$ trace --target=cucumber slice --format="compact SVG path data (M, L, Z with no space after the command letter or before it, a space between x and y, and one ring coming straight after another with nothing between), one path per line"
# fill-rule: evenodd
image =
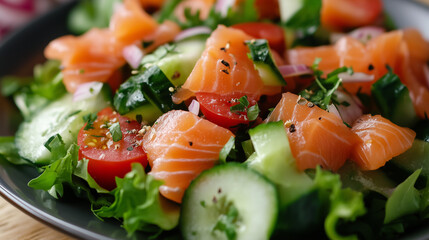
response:
M408 88L402 83L397 75L393 73L391 69L389 69L389 72L382 77L376 82L371 86L371 92L380 110L382 115L392 121L392 122L401 126L411 127L416 123L418 119L410 97Z
M157 50L143 58L141 63L144 68L148 68L152 65L157 65L175 87L182 85L186 80L190 74L205 48L207 36L196 36L191 38L185 39L174 44L169 44L161 46Z
M421 175L429 177L429 142L423 141L424 140L415 139L411 148L402 154L392 159L391 162L395 165L401 169L411 173L422 168Z
M284 24L286 22L300 10L304 5L304 0L289 0L285 1L279 1L279 5L280 11L281 20Z
M298 171L296 165L295 160L291 152L288 139L282 121L277 122L272 122L261 124L254 128L249 130L249 134L255 151L245 163L250 167L261 173L278 186L280 198L280 204L283 206L292 202L304 194L310 191L313 186L313 182L307 174Z
M229 164L220 165L204 172L193 181L185 193L181 213L181 229L185 239L241 239L245 240L258 239L258 240L269 239L275 227L278 211L277 193L273 184L256 172L241 165L234 163L227 163Z
M263 39L254 40L246 41L250 51L250 56L254 63L255 67L258 71L261 78L265 85L270 86L285 86L286 82L283 77L275 63L272 56L267 40Z
M149 117L160 117L160 113L169 111L173 109L177 109L184 108L185 104L177 105L174 104L171 97L174 92L174 86L168 79L158 66L153 65L142 73L131 77L121 85L114 98L114 107L121 115L126 114L140 107L145 107L147 109L154 109L149 113L144 113ZM148 105L153 105L153 108Z
M25 158L38 165L46 165L52 163L51 154L43 144L53 135L60 134L66 146L66 150L72 143L76 142L77 135L84 122L82 117L89 113L97 112L110 105L111 96L110 89L107 85L103 85L100 91L83 100L74 102L72 94L67 94L55 101L49 104L38 112L28 121L21 124L16 135L15 142L21 157Z

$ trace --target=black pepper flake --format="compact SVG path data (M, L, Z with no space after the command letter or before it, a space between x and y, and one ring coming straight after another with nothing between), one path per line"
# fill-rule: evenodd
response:
M223 191L222 190L220 187L218 190L218 194L219 194Z
M126 123L131 123L131 121L130 120L126 120Z
M131 146L127 148L128 151L132 151L134 148Z
M318 120L322 120L322 117L319 117Z
M226 74L230 74L229 73L227 69L222 69L224 70L220 70Z
M225 60L221 60L221 63L225 66L229 68L230 68L230 64L226 61Z
M194 142L190 141L188 142L191 147L193 144L193 143Z
M225 47L221 47L220 50L226 52L226 48Z
M289 126L289 131L292 133L296 131L295 125L293 124L291 124L290 128Z
M371 71L374 70L374 66L371 64L369 64L368 69L369 70Z
M214 196L212 200L213 203L217 203L217 198Z

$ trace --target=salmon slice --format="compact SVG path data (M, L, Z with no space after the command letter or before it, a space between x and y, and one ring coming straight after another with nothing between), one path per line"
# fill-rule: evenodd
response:
M253 62L248 56L249 50L244 41L253 39L241 30L226 27L220 24L206 42L206 48L182 88L193 93L201 92L212 93L216 93L220 95L229 95L239 93L258 100L260 96L263 93L268 95L278 93L280 88L264 88L264 84L260 77L258 72L255 68ZM181 96L180 92L178 95Z
M118 5L111 19L110 24L110 29L113 33L116 39L122 42L129 44L133 43L135 41L143 39L146 36L154 32L158 25L156 21L148 14L143 10L141 4L136 0L124 0L123 4Z
M109 83L113 90L117 89L122 79L118 69L125 64L125 60L123 56L123 49L131 44L138 44L145 37L152 34L162 43L173 39L172 34L178 34L177 25L171 27L171 23L166 23L167 28L160 29L160 34L156 34L158 25L141 7L137 0L125 0L123 4L119 4L117 9L112 17L110 25L110 29L92 29L80 37L68 36L61 37L51 42L45 50L45 56L49 59L55 59L60 60L63 67L63 81L68 92L74 92L79 85L86 82L96 81Z
M359 136L362 140L353 150L351 159L359 165L362 170L375 170L385 165L385 163L394 157L404 152L411 147L416 134L415 132L410 129L398 126L394 124L389 120L378 115L375 116L367 115L362 116L353 124L352 131Z
M429 44L417 30L413 29L404 30L404 42L400 50L401 57L402 61L401 66L397 72L402 82L406 85L410 92L410 96L412 100L416 112L419 117L423 119L429 115L429 92L429 66L427 63L429 60Z
M165 20L153 33L147 36L143 39L146 42L151 42L151 43L148 47L144 49L145 53L149 53L153 51L160 46L166 43L173 41L175 37L179 34L181 30L180 26L176 23L172 21L168 20Z
M79 37L71 36L61 37L51 42L45 49L45 56L50 59L55 59L60 60L63 67L62 71L63 75L63 82L69 92L74 92L79 85L86 82L96 81L101 82L107 82L118 74L114 74L125 62L122 53L123 44L115 39L111 32L106 29L93 29Z
M285 124L285 128L287 132L292 153L295 158L298 169L303 170L310 168L315 168L318 164L325 168L335 171L339 169L350 156L354 145L361 140L347 127L339 117L318 107L297 95L290 93L284 93L280 101L271 114L265 121L269 122L282 120Z
M143 148L147 154L149 163L152 168L150 173L157 179L164 181L164 183L160 188L160 193L165 197L176 202L181 203L184 192L189 185L191 181L203 171L214 166L218 160L220 151L223 147L233 135L229 130L216 125L189 112L177 110L169 112L160 117L150 130L144 135L143 142Z
M360 88L363 93L370 93L370 87L374 82L387 73L386 65L396 69L400 60L399 52L403 37L403 31L393 31L381 35L371 40L365 45L356 39L346 36L337 41L335 45L315 47L308 47L292 49L287 52L287 59L290 64L303 64L311 66L316 58L322 58L318 68L326 73L328 73L337 68L345 66L352 67L355 72L361 72L374 75L374 81L370 82L349 83L347 82L342 83L349 92L356 93Z

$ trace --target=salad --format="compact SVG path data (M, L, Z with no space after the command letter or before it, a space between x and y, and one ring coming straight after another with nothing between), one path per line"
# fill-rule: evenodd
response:
M100 219L117 218L131 238L136 231L148 232L152 238L197 239L281 239L285 238L372 239L394 239L427 222L429 206L429 122L427 117L429 96L429 44L416 29L396 29L379 0L235 0L93 0L80 2L69 15L69 27L75 34L54 39L45 49L46 62L36 66L32 79L11 77L2 80L2 93L14 101L24 119L14 137L0 137L0 157L16 164L28 164L40 169L40 175L29 182L29 187L46 191L54 198L60 199L68 192L91 202L91 211Z

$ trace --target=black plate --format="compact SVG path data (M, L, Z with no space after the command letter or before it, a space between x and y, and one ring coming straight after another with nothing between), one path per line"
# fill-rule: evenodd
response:
M52 199L49 195L42 191L33 190L27 186L28 181L38 175L35 169L23 166L15 166L0 160L0 194L10 202L31 216L70 235L85 239L127 239L126 232L121 228L119 223L114 221L102 222L91 213L89 204L84 200L69 198L58 200ZM75 3L71 2L36 20L8 37L0 46L0 76L9 75L31 76L33 64L44 61L42 54L43 49L49 41L57 37L68 33L66 29L66 17L70 9ZM385 0L385 7L399 27L416 27L429 39L429 8L423 5L409 1L393 0ZM19 117L15 108L9 100L0 97L0 136L12 135L15 131ZM418 239L429 239L429 224L415 232L409 233L405 238ZM145 238L145 236L137 234L135 238Z

